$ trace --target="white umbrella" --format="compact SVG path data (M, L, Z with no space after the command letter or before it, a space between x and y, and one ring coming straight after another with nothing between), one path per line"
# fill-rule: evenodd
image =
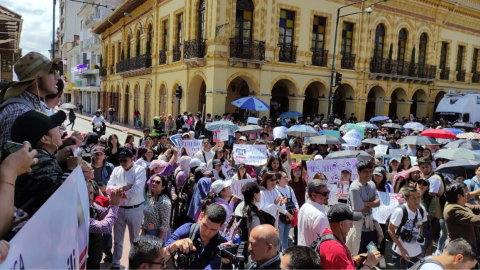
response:
M402 126L405 128L408 129L422 130L424 129L424 125L420 124L422 123L414 122L410 122Z
M61 105L60 108L63 109L75 109L78 107L73 104L69 103L65 103Z
M294 136L305 137L316 136L320 136L320 135L317 130L316 130L312 127L308 125L295 125L291 127L285 132L287 135Z
M258 132L263 131L263 128L257 125L246 125L248 126L243 126L239 127L238 131L242 132L243 133L249 134Z

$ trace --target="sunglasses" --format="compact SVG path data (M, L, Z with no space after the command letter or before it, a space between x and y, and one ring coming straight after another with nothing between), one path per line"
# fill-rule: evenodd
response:
M121 165L121 163L126 163L127 161L127 159L118 159L118 161Z
M424 186L429 186L429 184L427 182L423 181L417 181L417 184Z
M323 196L328 196L330 192L331 191L328 191L324 192L312 192L318 194L319 194Z
M161 180L152 180L151 182L152 184L161 185L162 184Z

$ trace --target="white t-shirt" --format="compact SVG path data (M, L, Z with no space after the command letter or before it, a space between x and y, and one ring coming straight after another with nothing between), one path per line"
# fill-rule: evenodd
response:
M431 177L428 179L429 183L429 192L432 193L438 193L439 190L441 185L441 180L439 178L435 177Z
M407 251L410 257L414 257L420 255L422 250L421 244L416 241L416 239L419 235L421 226L423 222L427 221L427 213L424 208L422 217L419 209L417 209L417 220L416 224L413 224L415 219L416 214L407 207L408 218L406 222L402 227L402 231L408 230L412 231L413 236L410 243L406 243L402 240L400 236L398 238L402 245ZM390 221L392 224L398 227L402 220L403 214L403 210L401 207L397 207L392 213ZM401 253L397 245L393 244L392 249L393 251L400 255Z
M92 119L92 120L94 124L99 122L103 122L104 119L103 116L99 116L101 117L94 116Z
M422 265L418 270L444 270L446 269L441 266L437 264L433 263L426 263Z

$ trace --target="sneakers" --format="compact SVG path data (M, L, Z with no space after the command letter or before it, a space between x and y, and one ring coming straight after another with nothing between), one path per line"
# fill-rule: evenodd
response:
M386 257L382 256L379 261L379 267L382 268L386 268L386 263L385 258Z

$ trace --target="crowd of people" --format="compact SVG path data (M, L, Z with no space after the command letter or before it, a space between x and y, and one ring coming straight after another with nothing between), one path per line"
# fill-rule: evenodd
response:
M239 126L245 125L246 115L237 111L219 116L185 113L174 120L172 115L157 117L154 129L144 128L144 135L137 143L130 134L122 145L115 133L101 136L93 131L83 135L78 132L67 133L60 129L67 117L64 111L52 112L63 89L58 76L58 59L52 61L37 53L28 53L14 65L19 81L3 92L0 108L0 141L3 150L0 176L0 264L8 255L9 242L61 185L74 169L80 166L87 184L90 212L87 269L99 269L102 262L111 264L111 269L120 269L126 228L130 239L129 269L154 268L199 269L358 269L386 268L389 261L395 269L470 269L478 266L480 213L478 198L480 194L480 163L471 175L466 171L445 175L434 169L451 161L444 158L434 158L441 145L402 145L398 142L407 135L420 136L415 130L366 129L365 138L382 140L391 149L407 149L401 159L393 158L386 164L382 162L382 156L375 153L374 144L364 143L355 149L370 154L369 159L358 158L356 172L346 169L341 171L341 182L347 182L349 187L346 193L332 194L324 173L309 175L306 162L325 159L329 155L347 149L337 144L313 144L300 135L274 139L273 129L280 126L311 125L319 132L339 129L338 121L355 123L358 119L352 114L349 119L337 116L326 118L319 114L295 119L258 119L263 129L253 133L231 132L228 140L213 142L213 133L205 128L214 121L229 121ZM265 145L267 151L265 164L259 165L235 162L233 151L235 145ZM373 218L373 210L381 205L380 192L398 193L401 204L395 208L384 223ZM202 140L202 149L192 155L178 148L169 137L174 134L181 134L183 140ZM393 119L394 124L421 121L426 125L446 127L452 124L442 120L437 123L411 117L411 119ZM253 178L241 187L241 194L232 192L232 183ZM222 169L226 164L234 168L234 176L226 175ZM387 241L392 244L392 256L387 256ZM337 196L338 203L331 205L328 199ZM303 160L294 160L292 155L304 155ZM75 114L68 118L73 127ZM358 179L352 179L352 173L358 174Z

